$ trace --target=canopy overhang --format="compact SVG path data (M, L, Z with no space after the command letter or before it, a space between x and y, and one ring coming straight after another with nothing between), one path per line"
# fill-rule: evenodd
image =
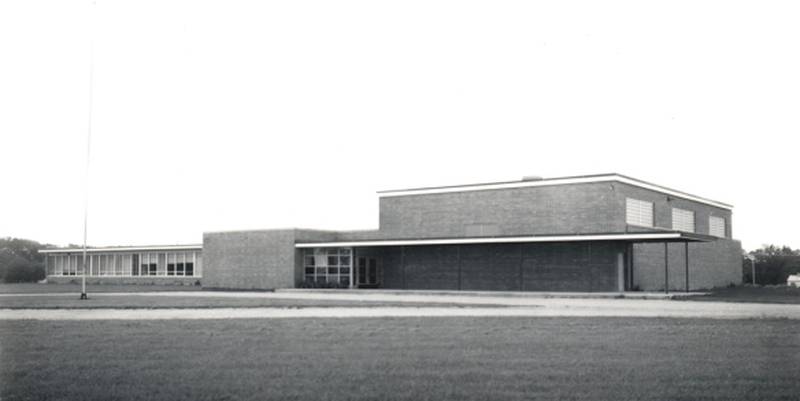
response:
M295 248L346 247L370 247L393 246L438 245L481 244L524 243L569 242L604 241L618 241L635 243L654 242L706 242L713 241L714 237L697 234L681 232L659 232L657 233L636 233L602 234L559 235L520 236L498 237L446 238L420 239L391 239L369 240L317 242L296 243Z

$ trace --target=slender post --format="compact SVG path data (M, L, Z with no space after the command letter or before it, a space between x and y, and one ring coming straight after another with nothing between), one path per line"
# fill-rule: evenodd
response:
M690 290L689 281L689 252L688 241L684 243L685 245L685 287L687 294Z
M461 255L461 245L456 245L457 255L457 267L458 277L457 275L458 280L457 289L460 291L462 288L462 276Z
M756 284L756 280L755 261L755 257L754 257L750 259L751 263L751 268L752 284L754 285Z
M519 282L519 289L520 291L524 291L524 282L523 259L523 244L518 244L519 250L518 266Z
M664 259L665 275L665 290L664 288L665 293L669 293L668 285L669 285L668 261L668 243L666 242L664 243L665 255Z
M86 288L87 252L88 220L89 175L91 143L93 112L93 103L94 59L94 42L93 37L94 11L97 3L93 1L90 13L90 22L91 26L90 37L89 84L88 113L87 139L86 146L85 185L84 198L84 222L83 245L83 262L80 299L84 300L88 299Z
M356 249L355 247L351 247L350 257L349 276L349 288L352 289L355 287L354 278L354 270L356 253Z
M401 246L401 258L402 278L403 288L407 290L406 271L405 250L405 246Z

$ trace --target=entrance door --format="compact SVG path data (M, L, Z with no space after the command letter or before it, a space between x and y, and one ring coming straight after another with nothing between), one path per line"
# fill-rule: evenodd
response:
M360 288L373 288L379 286L379 277L378 266L376 258L368 257L358 257L357 264L357 283Z

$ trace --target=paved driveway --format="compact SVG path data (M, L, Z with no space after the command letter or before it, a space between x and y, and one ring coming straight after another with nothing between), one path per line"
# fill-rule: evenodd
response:
M775 318L800 319L800 305L676 301L666 300L543 298L533 296L529 297L483 296L448 294L359 293L307 292L300 291L267 293L200 291L184 292L114 293L93 294L94 297L141 296L223 297L334 300L351 300L401 303L406 302L441 303L463 305L456 307L419 307L406 306L393 307L257 308L147 309L54 309L20 310L0 309L0 320L19 319L70 320L127 319L135 320L162 319L276 318L339 318L429 316L433 317L452 316L474 316L611 317L670 317L736 319L759 318ZM72 294L29 294L28 296L72 296Z

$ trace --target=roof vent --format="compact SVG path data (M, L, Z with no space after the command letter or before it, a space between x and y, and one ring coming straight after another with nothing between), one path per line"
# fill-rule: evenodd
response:
M543 176L529 175L528 176L524 176L522 177L522 181L539 181L543 180Z

